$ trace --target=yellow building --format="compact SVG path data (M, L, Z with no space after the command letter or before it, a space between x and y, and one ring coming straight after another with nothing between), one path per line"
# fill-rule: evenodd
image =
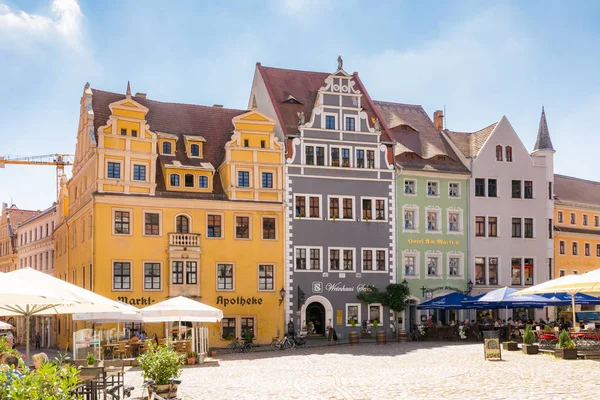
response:
M554 236L555 259L554 278L571 274L580 274L600 268L600 183L567 176L555 175L554 183L555 187Z
M6 203L2 203L2 209L0 217L0 272L10 272L18 269L18 257L17 253L18 241L17 231L18 225L31 218L39 214L42 211L26 210L20 209L15 205L8 206ZM27 233L32 236L31 232ZM34 233L37 237L37 232Z
M55 276L94 291L107 297L142 307L174 296L183 295L222 309L226 318L219 324L208 324L211 346L225 346L228 342L222 339L230 334L239 337L245 333L253 334L258 343L269 343L283 326L280 291L284 286L283 177L284 148L273 132L275 122L255 110L245 111L185 104L165 103L147 99L145 94L130 95L129 85L125 95L92 89L86 84L82 100L73 177L62 187L59 225L55 231ZM62 348L66 345L73 330L82 328L65 316L57 325ZM144 328L149 335L164 336L164 324L147 324Z

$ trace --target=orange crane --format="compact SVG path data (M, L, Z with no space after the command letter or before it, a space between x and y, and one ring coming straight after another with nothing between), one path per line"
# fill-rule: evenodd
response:
M72 166L74 161L74 155L70 154L50 154L48 155L15 157L7 156L0 156L0 168L5 168L5 164L24 165L31 165L56 166L56 177L57 199L58 199L60 191L60 178L64 173L64 168L67 166Z

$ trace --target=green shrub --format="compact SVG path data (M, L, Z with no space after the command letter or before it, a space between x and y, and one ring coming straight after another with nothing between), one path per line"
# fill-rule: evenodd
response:
M535 341L536 338L534 333L531 328L531 325L527 324L525 330L523 337L523 343L527 345L532 345Z
M143 378L153 380L156 385L167 385L170 378L178 378L181 374L184 363L184 357L173 350L173 349L167 346L157 346L150 341L148 351L138 358L140 366L143 371Z
M564 329L559 336L559 341L556 347L562 349L572 349L577 348L575 344L571 339L568 332Z
M0 373L0 396L2 399L53 400L70 400L83 399L83 397L75 395L71 391L77 387L79 370L72 366L57 367L54 363L50 362L44 364L32 374L26 374L21 378L12 377L12 380L6 373Z
M86 363L89 367L89 365L94 365L96 363L96 359L94 355L95 354L89 353L88 354L86 358Z

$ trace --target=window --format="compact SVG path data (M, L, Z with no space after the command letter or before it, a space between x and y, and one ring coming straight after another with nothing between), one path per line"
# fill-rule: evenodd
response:
M180 176L177 174L171 174L170 177L170 186L175 187L179 187L180 185Z
M588 216L587 214L583 214L582 218L582 222L584 226L588 226Z
M331 198L330 196L329 201L329 219L336 219L340 217L339 212L339 198Z
M350 167L350 149L346 148L342 148L341 151L342 163L342 167Z
M427 230L430 231L437 231L438 229L438 212L436 211L428 211L427 214Z
M172 154L172 146L170 142L164 141L162 147L162 153L164 154L168 154L168 155Z
M486 259L483 257L476 257L475 260L475 284L478 285L486 285Z
M127 132L127 129L122 128L121 131L121 135L126 136Z
M351 198L343 198L343 219L353 219L353 199Z
M340 250L336 249L329 249L329 270L332 271L339 271L340 269Z
M306 212L306 198L303 196L296 196L295 203L295 216L298 217L304 217Z
M572 271L573 275L578 275L578 271L576 270L574 270Z
M266 146L266 142L265 140L261 140L260 142L261 148L265 148Z
M376 250L376 267L377 271L385 271L387 270L386 251L387 250Z
M485 197L485 179L481 178L476 178L475 181L475 196L478 197Z
M557 214L557 222L559 223L563 223L563 213L562 211L558 211Z
M381 250L363 249L362 254L362 267L363 271L387 271L386 250ZM376 261L374 266L373 261Z
M372 271L373 269L373 254L372 250L363 250L362 253L362 267L363 271Z
M497 145L496 148L496 160L498 161L502 161L503 159L503 149L501 145Z
M365 151L361 149L357 149L356 152L356 167L359 168L365 168Z
M354 271L354 250L350 249L350 250L345 249L347 250L343 250L343 270L346 271Z
M144 290L161 290L160 273L160 263L144 263Z
M563 240L559 241L559 253L562 255L566 254L565 249L565 241L561 241Z
M223 318L221 321L222 334L222 338L231 338L236 337L236 318Z
M296 270L307 270L307 265L310 270L321 270L321 250L318 248L296 248L295 255L295 262ZM309 258L307 261L307 253Z
M435 256L428 256L427 259L427 275L430 276L437 276L438 274L439 261L439 257Z
M491 237L496 237L498 236L497 231L497 217L488 217L488 236Z
M262 188L273 188L273 173L262 172Z
M133 180L140 181L145 181L146 179L146 166L142 165L134 165L133 168Z
M320 166L324 166L325 164L325 148L323 147L317 146L316 149L316 165Z
M596 257L600 257L600 244L597 244L596 247ZM564 242L562 242L563 244L563 252L560 254L564 254Z
M259 265L259 290L274 290L274 265Z
M587 257L591 256L590 255L590 243L584 243L584 255Z
M553 193L552 186L552 182L548 182L548 199L551 200L553 199Z
M320 249L310 249L310 269L313 270L319 270L321 269L320 260Z
M511 162L513 161L512 156L512 147L510 146L506 146L506 160L507 162Z
M415 211L413 210L405 210L404 213L404 228L409 230L416 229L415 218Z
M479 237L485 237L485 217L483 216L477 216L476 219L476 236Z
M208 177L206 176L199 176L198 179L198 184L199 188L208 188Z
M438 186L438 182L428 181L427 184L427 195L430 196L439 196Z
M249 239L249 233L250 229L249 224L250 224L249 219L250 221L249 217L241 216L236 216L236 239Z
M247 171L238 171L238 186L241 187L249 187L249 177L250 173Z
M416 182L413 180L405 180L404 183L404 192L405 194L409 194L411 195L416 194Z
M222 236L222 232L221 215L211 215L209 214L207 218L208 219L207 236L213 238L221 238Z
M572 255L578 255L578 242L572 242Z
M416 264L415 266L416 257L411 255L412 256L405 256L404 259L404 275L409 276L415 276L416 274Z
M380 325L382 322L382 307L379 305L369 305L369 321L372 325L376 320Z
M449 267L449 276L453 276L455 277L460 276L460 257L450 256L448 261Z
M189 233L189 221L188 217L181 215L176 217L176 233L181 233L185 234Z
M527 238L533 238L533 219L531 218L524 218L524 237Z
M316 197L310 196L309 199L309 214L310 218L320 218L320 197Z
M156 236L160 235L160 215L157 213L145 213L145 225L144 229L145 235L152 236Z
M340 166L340 149L338 148L333 148L332 146L331 151L331 165L334 166Z
M512 285L521 285L522 278L521 269L521 259L519 258L512 258L511 261L511 279Z
M234 270L233 264L217 264L217 290L233 290L233 268Z
M325 128L328 129L336 129L336 120L335 116L330 115L326 115L328 116L325 116Z
M375 151L373 150L367 150L367 168L370 169L374 169L375 167Z
M241 331L241 335L242 337L247 336L245 337L249 336L252 338L256 337L255 336L254 321L255 321L253 317L241 317L240 319Z
M497 179L488 179L488 197L497 197Z
M192 187L192 189L195 185L194 184L195 179L193 174L185 174L184 179L184 186L190 188L188 187Z
M355 324L360 324L361 320L360 319L360 304L346 304L346 324L347 326L352 325L351 321L354 321Z
M456 197L454 198L460 197L460 184L458 183L449 183L449 197Z
M564 270L559 270L559 277L562 277L566 275L566 271Z
M525 258L524 261L524 280L525 278L524 284L527 285L533 285L534 269L534 262L532 258Z
M512 237L514 238L518 238L522 237L521 226L521 218L512 218Z
M376 206L375 210L376 212L376 220L382 220L382 221L386 219L385 212L385 208L386 200L381 199L377 199L375 202Z
M346 130L349 131L355 131L355 125L356 119L353 117L347 117L345 118L346 124Z
M244 147L249 147L249 141L248 139L244 139L243 142Z
M191 144L190 147L190 153L192 157L199 157L199 145L197 144Z
M184 277L183 268L184 264L183 261L173 261L172 266L172 284L184 284Z
M307 268L306 249L302 248L298 248L296 249L295 260L296 270L306 270Z
M574 213L570 213L570 223L571 225L575 225L576 223L576 214Z
M362 219L364 220L368 220L372 219L372 200L370 199L362 199Z
M262 231L263 239L266 240L272 240L276 239L276 219L271 217L263 217L262 220Z
M459 213L455 212L450 212L448 215L448 224L449 222L448 230L452 232L458 232L459 230Z
M114 234L123 234L127 235L130 234L130 211L115 211L114 216Z
M108 162L107 165L107 177L113 179L120 179L120 163L114 162Z
M596 215L595 217L594 215L594 225L595 227L599 227L600 225L600 217Z
M188 285L197 283L197 262L195 261L186 261L186 280Z
M489 285L498 285L498 258L494 257L490 257L488 261L489 261Z
M129 262L113 262L113 290L131 290L131 268Z
M533 185L532 181L526 181L528 180L524 181L524 198L528 199L532 199L533 197Z
M305 161L306 165L315 165L314 152L314 146L306 146L305 149Z
M521 181L519 180L512 180L512 198L521 198Z

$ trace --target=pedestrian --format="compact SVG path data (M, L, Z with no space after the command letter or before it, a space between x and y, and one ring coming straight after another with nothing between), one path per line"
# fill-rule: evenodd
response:
M13 334L11 330L9 330L6 336L6 342L8 346L12 349L16 348L15 347L14 338Z
M35 336L35 349L40 349L41 339L40 333L38 331Z

